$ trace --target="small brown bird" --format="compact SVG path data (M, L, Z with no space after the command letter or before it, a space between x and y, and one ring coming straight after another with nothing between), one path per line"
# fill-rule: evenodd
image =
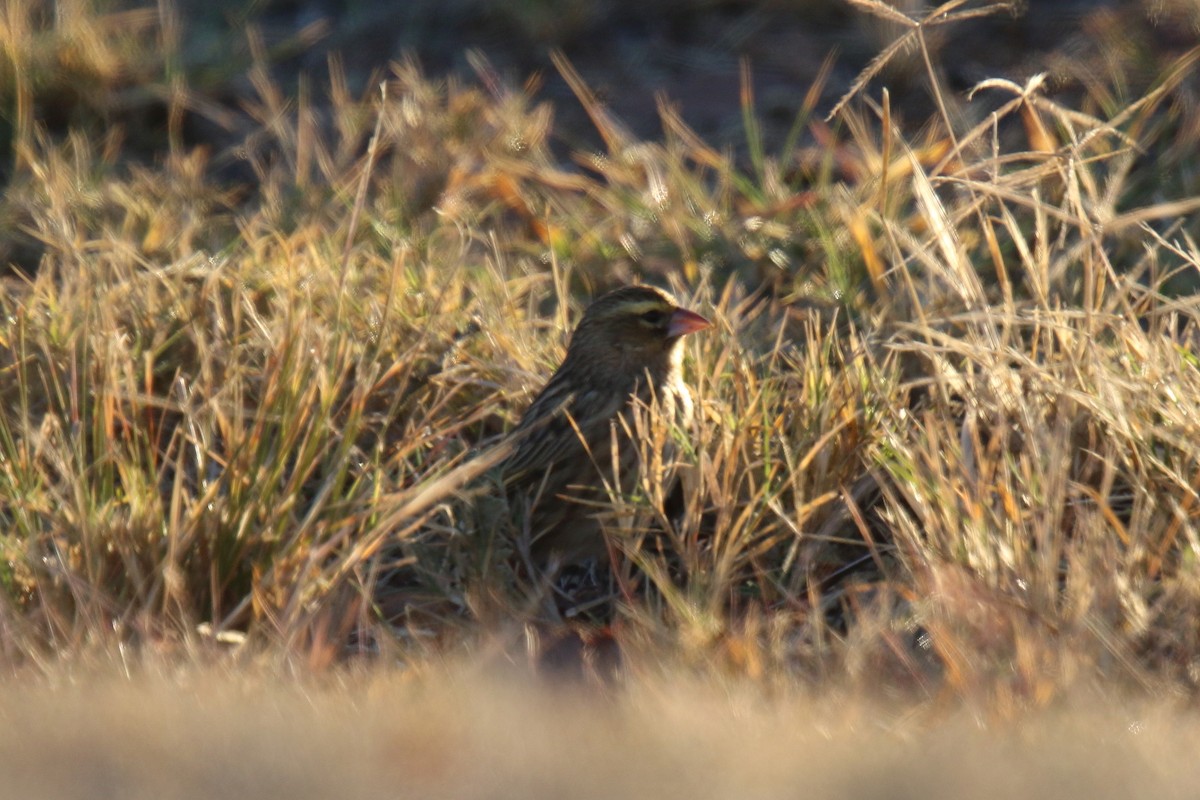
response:
M658 410L659 430L690 426L693 409L691 395L682 379L680 338L711 325L704 317L678 306L666 293L646 285L620 288L596 299L586 310L569 343L565 359L523 415L513 432L490 450L440 476L391 496L377 527L376 543L398 531L405 536L425 513L497 465L511 504L521 510L521 527L529 533L530 553L542 570L553 560L560 566L606 563L608 551L594 513L607 497L608 486L618 491L634 490L640 471L638 443L629 441L628 430L643 436L632 411L639 406ZM661 464L670 464L670 452L661 452Z
M602 295L588 307L570 339L564 361L530 405L512 434L515 450L501 465L503 481L510 495L523 509L533 557L543 565L552 558L563 564L607 560L607 549L594 514L610 490L629 491L635 488L640 468L637 443L630 441L629 432L639 435L631 410L637 405L656 408L666 426L690 426L693 410L692 397L681 376L682 336L710 327L706 318L679 306L665 293L649 286L627 286Z

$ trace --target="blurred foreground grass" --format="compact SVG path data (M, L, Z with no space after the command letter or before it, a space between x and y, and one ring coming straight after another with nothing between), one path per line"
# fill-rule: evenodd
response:
M669 286L717 322L690 345L686 369L702 410L696 430L679 432L697 468L686 514L670 519L652 489L613 500L610 535L631 585L612 632L636 663L784 688L833 686L923 699L957 697L1002 716L1098 686L1191 694L1200 680L1200 375L1197 371L1197 165L1191 97L1196 50L1171 62L1133 98L1103 76L1070 108L1048 97L1043 80L983 82L971 98L949 92L932 61L925 77L940 110L919 135L897 128L889 95L859 90L830 125L814 112L819 85L796 112L795 135L776 151L762 144L750 80L744 85L744 159L700 139L664 101L661 140L634 138L561 57L557 63L595 125L603 150L555 156L553 110L473 56L478 82L434 81L409 62L392 65L385 90L353 97L334 62L328 80L287 96L268 78L265 50L247 78L254 95L233 109L191 89L160 46L179 34L163 9L112 17L75 4L51 19L34 3L10 2L5 25L11 153L0 217L11 268L0 286L0 652L11 667L132 648L184 660L220 640L240 657L267 652L316 671L356 657L421 665L524 648L541 590L516 580L506 544L466 501L382 526L422 480L442 473L507 431L562 355L563 336L590 295L635 279ZM61 96L90 86L85 98L116 97L160 112L165 145L151 158L129 156L123 126L89 127L86 103ZM197 116L250 131L229 149L185 142L182 121ZM43 118L47 106L75 102L81 119L58 130ZM900 30L920 52L924 27Z
M8 723L0 737L0 771L11 795L60 799L117 796L127 798L379 798L612 797L645 798L812 797L863 798L1143 797L1190 798L1200 774L1195 756L1200 730L1195 714L1161 703L1132 702L1103 696L1075 696L1058 711L1031 714L1020 727L959 710L889 708L835 691L763 693L760 687L679 680L641 682L616 694L564 692L451 667L432 680L393 672L366 672L330 680L284 681L258 673L136 671L126 678L87 676L6 683L0 695Z

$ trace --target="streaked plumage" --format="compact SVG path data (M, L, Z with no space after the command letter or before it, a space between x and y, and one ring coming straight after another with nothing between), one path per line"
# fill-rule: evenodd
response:
M596 503L607 497L606 484L621 491L633 490L637 478L638 458L636 443L629 442L626 430L635 428L629 412L635 403L654 404L667 423L688 426L694 407L680 370L682 336L709 326L706 319L677 305L667 294L648 286L628 286L601 296L589 306L570 340L564 361L528 408L513 435L515 451L501 464L503 480L511 496L523 510L535 557L541 562L553 556L566 564L584 559L603 560L607 551L594 515ZM614 441L619 451L614 470L613 448Z
M477 484L476 491L463 491L486 473L500 479L518 532L516 568L535 582L549 619L603 619L611 609L612 585L607 546L597 516L607 511L607 484L623 494L638 489L643 455L651 461L646 479L661 480L664 498L673 482L670 426L689 427L693 409L691 396L681 377L681 337L709 326L705 318L677 306L667 294L647 286L630 286L603 295L589 306L569 341L566 358L528 408L513 432L488 450L446 472L388 497L377 527L376 543L397 532L406 537L431 509L456 495L472 499L481 532L511 529L494 497ZM650 432L638 424L653 421Z

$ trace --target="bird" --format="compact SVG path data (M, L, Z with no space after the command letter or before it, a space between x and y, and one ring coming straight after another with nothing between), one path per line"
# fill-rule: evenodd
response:
M401 542L414 535L428 515L451 498L471 508L481 542L499 533L512 543L514 576L523 575L536 603L550 620L603 620L612 609L613 575L602 518L611 511L610 492L635 492L641 479L660 480L664 499L678 483L670 434L673 428L689 431L695 406L682 375L682 338L712 325L708 319L679 305L666 292L647 285L627 285L597 297L585 310L569 340L564 358L505 438L451 469L383 498L370 541L361 544L363 553L374 553L388 541Z
M644 284L616 288L591 302L569 339L565 358L527 408L512 433L513 451L500 464L501 480L509 496L521 509L534 560L544 567L553 559L560 565L606 562L608 551L597 515L610 491L628 492L636 488L642 465L638 439L651 435L644 416L637 420L637 408L659 414L660 431L691 427L694 403L681 371L683 337L711 326L709 319L681 306L664 291ZM658 452L656 473L670 475L671 453Z
M631 491L640 477L642 449L634 438L651 434L643 422L657 414L659 432L691 427L694 403L682 375L682 337L712 326L708 319L679 305L669 294L650 285L629 285L610 291L591 301L569 339L565 357L505 439L456 468L391 497L377 529L381 535L412 530L421 515L489 472L496 476L523 531L528 559L563 595L573 594L550 573L587 570L586 582L596 582L596 570L608 564L608 550L599 518L610 490ZM657 474L670 476L671 452L657 452Z

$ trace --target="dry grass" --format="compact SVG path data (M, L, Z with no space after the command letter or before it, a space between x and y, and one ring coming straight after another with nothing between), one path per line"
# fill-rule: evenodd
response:
M521 646L538 591L514 579L505 541L476 497L383 527L429 477L442 474L507 431L562 354L562 336L590 294L635 279L669 285L717 322L690 345L686 367L701 403L697 431L678 431L696 468L687 513L668 519L650 481L643 492L613 499L612 537L632 586L614 629L624 648L667 669L760 682L895 691L916 699L958 697L1002 716L1059 699L1080 683L1192 692L1200 675L1200 531L1195 212L1200 206L1191 160L1169 173L1155 161L1187 121L1177 100L1196 57L1189 54L1132 102L1109 93L1070 108L1048 99L1041 83L985 82L973 102L999 97L989 115L945 90L928 64L941 111L919 138L894 126L888 95L857 94L832 130L799 108L802 136L775 154L758 142L749 80L744 91L749 158L743 162L698 139L664 103L662 140L638 141L605 112L565 60L558 61L606 145L565 164L552 153L553 110L500 80L477 58L480 86L432 81L411 64L394 64L385 91L352 98L334 65L325 91L287 97L256 68L253 134L228 153L188 147L175 135L153 165L123 160L119 137L52 136L36 124L37 72L47 52L10 48L14 160L1 218L41 251L35 270L6 277L0 291L0 520L4 526L0 642L8 664L42 664L94 647L202 653L212 638L316 668L372 652L412 665ZM84 42L97 80L138 29L101 17L50 42ZM166 107L221 116L174 83ZM234 161L255 176L248 184L219 179ZM11 2L8 39L31 7Z
M259 797L263 798L490 797L700 798L813 796L846 798L901 797L1188 797L1199 776L1194 755L1200 736L1196 718L1163 704L1144 705L1110 698L1080 697L1060 711L1032 714L1020 728L958 711L907 713L828 690L818 697L798 691L765 695L755 686L650 678L617 695L568 693L451 668L438 677L367 673L318 682L288 680L280 687L277 675L138 671L126 678L75 675L68 680L8 683L0 696L9 723L0 737L0 759L8 788L17 795L70 800L102 793L131 798Z

